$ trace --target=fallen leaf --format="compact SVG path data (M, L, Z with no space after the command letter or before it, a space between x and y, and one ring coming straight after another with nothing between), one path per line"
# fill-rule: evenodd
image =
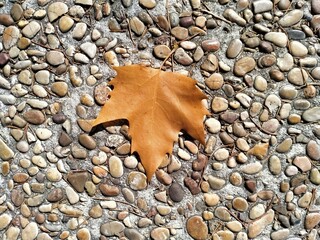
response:
M171 154L174 141L177 141L180 130L185 130L189 135L203 144L205 143L205 134L203 124L204 115L209 114L207 110L203 105L201 101L207 97L196 86L196 81L186 76L177 73L167 72L139 65L130 65L132 66L114 67L118 75L108 83L113 86L114 90L109 93L110 99L106 101L98 116L93 123L94 126L104 123L111 126L116 120L126 119L129 123L129 134L132 138L131 153L137 152L146 171L148 182L161 163L167 153Z

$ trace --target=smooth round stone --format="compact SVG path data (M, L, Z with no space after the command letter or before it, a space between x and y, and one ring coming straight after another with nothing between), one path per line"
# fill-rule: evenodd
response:
M59 28L62 33L66 33L67 32L72 28L74 24L74 20L71 17L67 16L62 16L59 21Z
M307 47L304 46L301 42L297 41L291 41L289 45L290 45L290 53L295 57L304 57L308 54L308 50Z
M14 26L10 26L6 28L5 28L4 32L3 30L2 41L3 45L5 49L9 49L14 46L15 46L19 38L19 36L20 32L18 28Z
M277 131L279 127L279 121L276 119L271 119L267 121L262 124L262 128L265 130L273 133Z
M265 100L265 103L264 103L267 108L272 112L277 109L281 106L281 100L278 96L274 94L270 94Z
M26 111L23 115L24 119L28 122L35 125L39 125L43 123L46 119L44 114L41 111L37 110L28 110L30 111Z
M268 41L273 43L274 44L279 47L285 47L287 46L288 38L286 34L281 32L270 32L266 34L265 33L264 39Z
M309 158L305 156L298 156L293 160L293 164L299 168L302 172L306 172L310 170L312 166Z
M267 88L268 85L266 79L261 76L257 76L254 81L254 88L259 91L262 92L264 92Z
M272 10L273 6L273 3L271 1L259 0L261 1L256 1L252 3L253 5L253 9L255 14L266 12Z
M164 59L169 55L171 51L169 47L165 45L158 45L154 47L153 52L154 50L154 54L157 58L161 59Z
M270 78L278 82L283 81L285 78L284 74L282 73L284 72L282 72L277 69L271 69L269 72L269 74Z
M293 68L288 74L288 81L293 84L300 86L304 84L308 78L308 73L303 69L297 68Z
M320 14L320 1L318 0L311 0L311 12L316 15L319 14Z
M188 29L187 29L183 27L174 27L171 31L171 33L175 38L179 40L183 40L187 38L188 36Z
M183 48L178 48L175 53L174 55L174 59L179 63L185 66L187 66L193 63L193 59L187 54Z
M238 76L243 76L248 73L252 71L255 67L256 65L256 61L251 57L242 57L242 58L238 60L235 64L234 69L234 73Z
M294 60L291 54L287 53L281 58L278 58L277 61L277 65L281 71L288 71L292 69L294 65Z
M313 184L318 185L320 185L320 173L318 169L317 168L313 168L310 173L310 180Z
M80 22L76 24L74 28L72 33L72 37L76 40L80 41L84 36L87 30L87 24L82 22Z
M273 52L273 47L271 43L267 41L260 41L259 48L261 52L269 53Z
M141 190L145 188L146 188L147 184L147 179L145 175L145 174L138 172L130 172L127 178L127 182L131 189L136 190Z
M303 16L303 11L301 10L295 9L289 12L281 18L278 22L280 26L285 27L289 27L296 24L297 23L301 20Z
M59 65L63 63L64 63L65 59L63 53L59 51L57 51L51 50L53 51L49 51L46 55L46 59L49 64L55 66Z
M40 98L44 98L48 96L48 94L46 90L42 86L38 85L33 85L32 88L33 93L38 97Z
M89 58L85 55L81 53L76 53L74 56L74 60L77 62L85 64L88 64L89 62Z
M55 168L49 168L46 173L46 176L49 181L53 182L57 182L61 180L62 178L62 174Z
M47 163L45 159L41 156L39 155L35 155L37 156L33 156L31 160L33 164L41 168L43 168L47 167Z
M265 212L265 206L263 204L259 203L258 204L252 207L249 213L249 218L253 220L258 218L262 216Z
M155 7L157 3L156 2L155 0L139 0L139 4L143 7L149 9L151 9Z
M230 174L229 180L232 185L236 186L240 186L242 184L243 180L241 174L237 172L234 172Z
M19 141L16 146L17 150L23 153L29 152L28 151L30 147L27 141L21 140L23 141Z
M312 193L308 192L306 192L298 201L298 206L302 208L304 208L308 207L311 201L312 195Z
M218 133L220 131L221 127L221 123L217 120L214 118L210 118L206 120L205 123L205 124L208 128L209 132L214 133Z
M308 230L315 228L320 222L320 213L309 213L306 215L305 222L305 228Z
M45 85L49 84L50 80L50 72L47 70L42 70L38 71L35 75L36 81L41 84Z
M259 67L265 68L270 67L274 65L276 61L277 60L275 56L271 54L268 54L264 55L258 59L258 63Z
M138 19L140 18L134 17L132 18L131 18L129 22L131 29L137 36L141 36L143 33L145 29L145 26L143 22Z
M238 211L243 212L247 210L248 208L248 204L246 200L244 198L240 197L237 197L233 199L232 204L234 209Z
M274 175L277 175L281 173L281 162L279 158L276 156L274 155L269 158L269 164L268 164L270 172Z
M254 162L256 163L251 163L244 165L241 167L241 171L246 174L255 174L261 171L263 167L260 162Z
M298 172L298 168L296 166L290 165L291 166L287 166L287 168L285 170L285 174L288 176L293 176L297 174Z
M308 110L306 109L310 108L311 104L308 100L304 99L298 99L293 102L293 107L297 110Z
M48 6L47 13L48 17L50 22L52 22L57 19L64 14L68 12L68 7L65 3L61 2L54 2Z
M224 98L220 97L214 97L213 101L212 102L211 107L214 113L218 113L224 111L228 109L228 100Z
M196 48L197 46L194 42L188 41L184 41L180 43L180 46L186 50L192 50Z
M91 107L94 105L94 101L93 96L92 98L90 94L84 94L82 95L81 95L80 99L80 103L84 105L84 106Z
M222 149L218 149L214 154L214 158L218 161L223 161L229 158L229 154L230 155L228 150L224 148L220 148Z
M202 47L204 51L215 51L219 50L220 46L220 42L218 40L214 39L208 39L210 40L206 40L202 41L201 46Z
M221 220L227 222L231 220L231 218L230 214L227 209L226 207L220 206L216 208L214 212L214 215Z
M18 183L22 183L26 182L29 178L29 175L25 173L15 173L13 176L13 178L14 182Z
M51 87L51 91L57 95L57 96L62 97L66 96L68 92L68 87L67 83L63 82L54 82Z
M285 99L292 100L296 98L298 94L298 91L295 89L296 88L290 85L286 85L282 87L281 87L279 91L279 94L281 98Z
M86 228L83 228L79 229L76 235L78 240L91 240L91 236L90 231Z
M204 196L204 200L206 204L206 205L211 207L217 205L219 203L220 199L219 195L218 195L214 193L204 193L203 198Z
M36 238L38 234L38 227L36 223L35 222L31 222L22 230L21 235L21 239L23 240L27 240L36 239Z
M204 71L212 72L216 71L216 70L218 67L218 58L213 54L209 54L207 58L204 62L205 63L201 64L201 69L206 70Z
M276 151L279 153L284 153L288 152L291 148L293 142L291 138L287 138L284 140L277 146Z
M320 107L314 107L312 108L307 110L303 112L302 117L304 121L311 122L315 122L320 120Z
M187 221L186 225L187 231L190 236L195 239L203 240L207 239L208 232L208 228L206 224L200 216L191 216Z
M205 85L209 87L209 89L213 90L217 90L221 88L223 86L224 82L223 76L219 73L213 73L210 77L205 80Z
M95 149L97 145L96 144L95 140L90 136L87 134L80 134L78 139L80 144L86 148L90 150L91 150Z
M312 140L310 141L309 141L306 147L306 152L309 157L314 160L320 160L320 147L317 143L316 141Z
M92 59L96 56L97 48L95 44L89 42L85 42L87 43L84 43L80 45L80 49L90 58Z
M40 24L36 21L32 21L22 29L21 33L26 37L31 39L32 38L39 32L41 27L40 28Z
M46 128L39 128L37 129L36 130L36 134L39 139L43 141L49 139L52 135L52 131Z
M211 188L214 190L219 190L223 188L226 182L224 179L212 176L213 175L209 175L208 180L209 183Z
M226 52L226 56L229 58L236 58L242 50L243 45L241 40L239 39L233 39L229 44Z
M2 230L6 228L7 228L7 227L10 223L12 219L11 215L5 213L1 215L0 216L0 230Z
M0 67L4 67L9 61L10 60L10 56L6 53L2 53L4 52L0 53Z
M164 240L169 239L170 235L170 231L166 228L162 227L156 227L158 228L154 228L150 233L150 235L151 239L156 240Z
M178 202L182 201L184 196L185 196L185 193L182 186L178 183L172 183L170 187L169 188L169 195L172 201L177 202Z
M125 229L125 227L121 222L115 221L111 221L101 225L100 227L100 231L102 235L109 237L116 235L117 235Z
M289 39L294 40L302 40L306 38L306 34L302 31L293 29L294 30L289 30L287 31Z
M10 13L11 17L15 20L13 21L17 21L20 20L23 14L23 10L20 4L13 4L10 10Z
M122 176L123 174L123 165L121 159L115 156L112 156L109 160L109 171L111 175L112 176L116 178L118 178Z

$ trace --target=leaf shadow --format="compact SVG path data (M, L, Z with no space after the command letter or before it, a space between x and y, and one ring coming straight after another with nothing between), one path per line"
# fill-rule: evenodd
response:
M129 123L128 120L124 119L118 119L120 120L116 120L103 123L96 126L92 127L91 131L89 133L90 136L94 135L99 132L101 131L105 131L107 127L116 126L128 125L129 127Z

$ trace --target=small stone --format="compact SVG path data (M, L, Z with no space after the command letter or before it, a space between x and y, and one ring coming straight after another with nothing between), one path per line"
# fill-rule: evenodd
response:
M306 216L305 223L305 227L307 230L314 229L320 222L320 213L308 213Z
M134 229L131 229L127 228L124 230L124 234L128 239L135 240L145 240L145 238L138 230Z
M317 143L316 141L312 140L310 141L309 141L306 147L306 152L309 157L313 160L320 160L320 147Z
M41 111L37 110L28 110L30 111L26 111L23 115L24 119L28 122L35 125L39 125L43 123L44 123L45 119L46 120L44 115Z
M171 51L169 47L165 45L158 45L156 46L155 46L153 51L154 51L155 56L160 59L164 59L169 55Z
M109 185L104 183L99 185L99 189L103 195L111 197L112 196L118 196L120 193L120 191L118 187L117 186Z
M287 138L284 140L277 146L276 151L280 153L284 153L288 152L291 148L293 142L291 138Z
M256 14L265 12L269 11L273 9L273 5L272 1L266 0L268 1L263 0L259 0L254 2L253 1L253 5L254 13Z
M82 22L80 22L76 24L73 30L72 35L73 38L79 41L83 38L87 30L87 24Z
M100 218L102 216L103 212L103 210L99 204L97 204L93 206L89 211L89 216L93 218Z
M31 222L22 230L21 235L22 240L31 240L36 239L36 238L38 234L38 227L36 223L35 222Z
M87 6L92 6L93 4L93 0L75 0L75 4L77 4Z
M234 73L238 76L243 76L249 72L250 72L255 68L256 64L255 60L251 57L244 57L240 59L235 63L234 69Z
M154 240L165 240L169 239L170 235L170 233L168 229L163 227L159 227L154 229L150 232L151 239L152 238Z
M92 150L96 148L96 143L94 139L90 136L87 134L80 134L79 137L79 143L86 148L90 150Z
M303 112L302 116L303 120L307 121L308 122L315 122L320 120L320 107L315 107L311 108Z
M95 44L89 42L85 42L87 43L84 43L80 45L80 49L90 58L92 59L96 56L97 48Z
M290 11L281 18L278 22L282 27L289 27L297 23L301 20L303 16L303 11L301 10L295 9L291 11Z
M317 168L313 168L310 173L310 180L313 184L318 185L320 185L320 173L318 169Z
M136 17L132 17L129 22L131 29L136 35L141 36L145 30L145 26L143 22L139 20L140 19Z
M5 142L1 139L0 140L0 158L5 161L7 161L13 158L14 157L14 153Z
M49 193L47 196L47 200L50 202L57 202L63 199L64 195L63 190L60 188L56 188L54 189L50 192Z
M260 203L252 207L249 213L249 218L253 220L258 218L262 216L265 212L265 208L263 204Z
M220 42L218 40L214 39L209 39L211 40L206 40L201 43L201 47L202 47L204 51L214 51L212 52L219 50L220 46Z
M232 40L229 44L226 52L226 56L229 58L236 58L242 50L243 45L240 39L236 39Z
M224 179L210 175L209 174L208 181L209 183L211 188L214 190L219 190L223 188L226 182Z
M221 129L221 123L217 120L214 118L210 118L205 121L205 125L206 125L209 131L209 132L214 133L218 133Z
M214 215L221 220L227 222L231 220L231 216L227 208L222 206L220 206L216 208L214 212Z
M272 223L274 218L274 211L270 209L267 213L266 215L255 221L251 224L249 224L248 231L248 237L251 238L255 238L262 233L262 232L267 226L268 225Z
M214 155L215 160L219 161L223 161L229 158L230 155L228 150L224 148L221 148L214 152L213 157Z
M218 113L224 111L228 109L228 100L224 98L220 97L214 97L213 101L212 102L211 107L214 113Z
M281 106L281 102L280 98L276 95L275 94L272 94L268 95L268 96L265 101L265 106L268 107L269 111L272 112L277 109Z
M10 56L6 53L2 53L4 52L0 53L0 67L4 67L9 61L10 60Z
M291 54L287 53L281 58L277 58L277 65L281 71L287 71L291 70L294 65L294 60Z
M6 28L5 29L3 32L2 39L3 45L5 49L9 49L15 45L16 45L17 41L18 41L20 32L18 28L14 26L10 26Z
M281 87L279 91L279 94L281 98L291 100L295 99L298 94L298 91L295 89L296 88L290 85L286 85L282 87Z
M276 119L272 119L268 120L269 121L263 123L262 126L263 129L272 133L276 132L278 130L279 126L279 121Z
M254 88L259 91L262 92L264 92L267 88L268 84L266 80L266 79L261 76L257 76L254 81Z
M178 40L183 40L187 38L188 36L188 29L187 29L183 27L175 27L171 30L171 34Z
M78 240L91 240L91 235L88 229L86 228L83 228L79 229L76 235Z
M316 15L316 14L320 14L320 1L318 0L311 0L311 12Z
M232 202L233 208L237 210L238 211L243 212L247 210L248 209L248 205L247 201L243 198L239 197L235 197L237 198L234 198Z
M0 24L5 26L7 27L14 24L14 20L12 18L9 14L0 14Z
M44 128L40 128L36 129L36 134L39 139L43 141L49 139L52 135L52 131L48 129Z
M13 4L11 8L10 13L11 17L15 20L13 21L16 21L20 20L23 14L23 10L21 6L22 5L15 3L17 4Z
M129 185L131 189L136 190L141 190L145 188L146 188L147 184L147 179L145 175L145 174L138 172L130 172L127 178L128 185Z
M179 63L185 66L187 66L193 63L193 59L187 54L183 48L179 48L175 51L174 58L178 63Z
M60 181L62 178L62 174L55 168L49 168L46 173L46 176L49 181L56 182Z
M121 222L115 221L111 221L101 225L100 227L100 231L102 235L109 237L117 235L125 229L125 227Z
M299 198L298 202L298 206L302 208L306 208L309 207L310 204L312 199L312 194L311 192L307 192L300 198Z
M172 201L177 202L178 202L182 201L185 194L185 193L181 185L177 183L172 183L172 184L169 188L169 195Z
M307 47L304 46L301 42L297 41L291 41L289 45L290 45L290 50L291 54L295 57L304 57L308 54L308 50Z
M208 228L204 221L203 221L202 217L198 216L191 216L187 221L186 225L187 231L190 236L195 239L203 240L207 239L208 232Z
M52 22L57 19L64 14L68 12L68 7L65 3L61 2L55 2L51 4L50 4L47 10L48 17L50 22Z
M298 156L293 160L293 164L297 166L302 172L306 172L310 170L312 166L310 161L308 157L304 156Z
M143 7L148 9L152 9L156 6L157 2L154 0L139 0L139 4Z
M57 95L57 96L62 97L66 96L68 92L68 87L67 83L63 82L54 82L51 86L51 91Z
M270 32L266 34L265 33L264 39L271 42L274 44L279 47L285 47L287 46L288 38L286 34L281 32Z
M213 54L209 54L207 58L203 63L202 65L201 63L201 69L206 70L204 71L213 72L217 70L215 69L217 69L219 65L218 64L218 58Z
M62 16L59 21L59 28L62 33L66 33L67 32L72 28L74 24L74 20L71 17L67 16Z
M67 175L67 179L68 181L75 190L80 193L84 192L85 184L87 180L88 180L90 176L88 172L86 171L82 171L84 172L69 172Z
M213 90L217 90L221 88L223 86L224 82L223 76L219 73L213 73L210 77L205 80L205 85L209 87L209 89Z
M53 51L49 51L46 55L46 58L49 64L55 66L59 65L63 63L64 63L65 59L63 54L62 52L51 50Z
M220 202L220 198L219 195L218 195L214 193L204 193L203 198L204 196L204 200L206 204L206 205L211 207L216 205Z
M39 32L41 27L39 23L36 21L32 21L22 29L21 33L26 37L31 39L32 38Z
M110 173L113 177L118 178L122 176L123 174L123 165L121 159L115 156L112 156L109 160L109 169Z
M0 231L6 228L7 228L7 227L10 223L12 221L12 217L8 214L5 213L5 214L0 215Z

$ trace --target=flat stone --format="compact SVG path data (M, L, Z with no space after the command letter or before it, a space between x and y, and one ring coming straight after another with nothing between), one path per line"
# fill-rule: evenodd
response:
M143 7L148 9L152 9L156 6L157 2L154 0L139 0L139 4Z
M67 186L65 189L67 198L69 200L70 204L74 204L78 202L79 202L80 198L78 194L71 187Z
M195 239L203 240L207 239L208 232L208 228L206 224L200 216L191 216L187 221L186 225L187 231L190 236Z
M87 43L84 43L80 45L80 49L90 58L92 59L96 56L97 48L95 44L89 42L85 42Z
M201 63L201 69L206 70L204 71L213 72L217 70L215 69L217 69L219 65L218 64L218 58L213 54L209 54L207 58L203 63L202 65Z
M156 47L155 45L153 52L154 50L154 54L157 58L161 59L164 59L169 55L171 51L169 47L165 45L157 45Z
M46 173L46 176L49 181L56 182L60 181L62 178L62 174L56 169L58 168L49 168Z
M255 67L256 65L256 61L251 57L244 57L240 59L235 63L234 69L234 73L238 76L243 76L248 73L252 71Z
M290 85L286 85L282 87L281 87L279 91L279 94L281 98L291 100L295 99L298 94L298 92L294 86Z
M90 150L91 150L95 149L97 145L96 144L95 140L92 138L94 137L92 137L87 134L80 134L78 139L80 144L86 148Z
M172 27L171 34L178 40L183 40L187 38L188 36L188 29L183 27L174 27L173 29Z
M76 235L78 240L91 240L91 235L90 231L86 228L82 228L78 230Z
M309 157L313 160L320 160L320 147L317 143L316 141L312 140L310 141L309 141L306 147L306 152Z
M296 24L297 23L301 20L303 16L303 11L301 10L295 9L291 11L290 11L285 15L278 21L279 25L283 27L289 27Z
M304 121L311 122L315 122L320 120L320 107L314 107L312 108L311 108L303 112L302 117Z
M75 3L81 5L88 6L92 6L93 4L93 0L75 0Z
M311 0L311 12L316 15L316 14L320 14L320 1L318 0Z
M54 2L48 6L47 12L48 16L50 22L52 22L59 18L61 16L68 12L68 7L65 3L61 2Z
M294 60L291 54L287 53L286 52L282 58L277 58L277 65L281 71L288 71L292 69L294 65Z
M271 119L267 121L262 124L262 128L267 131L273 133L277 131L280 125L278 120L276 119Z
M279 47L285 47L287 46L288 38L286 34L281 32L270 32L266 34L265 33L264 39L268 41L273 43L274 44Z
M204 51L210 51L208 52L212 51L214 52L218 50L219 50L220 46L220 42L216 39L208 39L210 40L206 40L202 41L201 46L202 47Z
M320 185L320 173L318 169L317 168L313 168L312 170L311 168L310 176L310 180L313 184L318 185Z
M0 158L5 161L7 161L13 158L14 157L14 153L8 145L7 147L7 145L1 138L0 141Z
M133 240L145 240L145 238L137 229L133 229L127 228L124 230L124 234L128 239Z
M215 217L216 217L223 221L228 222L231 220L231 216L230 213L229 213L227 208L222 206L218 206L214 211L214 213Z
M125 227L121 222L115 221L111 221L101 225L100 227L100 231L102 235L109 237L117 235L125 229Z
M85 188L85 184L88 179L89 179L90 175L87 171L82 171L84 172L69 172L67 175L67 179L68 181L75 190L80 193L84 192Z
M162 227L158 227L158 228L153 229L150 233L151 238L154 240L165 240L169 239L170 235L170 231L166 228Z
M273 5L272 1L266 0L257 0L259 1L254 1L253 4L254 13L256 14L265 12L269 11L273 9Z
M55 188L49 192L47 196L47 200L50 202L57 202L63 199L64 195L64 193L62 189L60 188Z
M31 38L35 37L38 32L39 32L41 27L39 23L36 21L32 21L22 29L21 33L26 37L31 39Z
M237 197L233 199L232 204L233 208L238 211L243 212L247 210L249 205L248 204L246 200L244 198L240 197Z
M284 153L288 152L291 148L293 142L291 138L287 138L285 139L277 146L276 151L279 153Z
M248 229L248 237L253 239L260 235L262 232L267 226L268 225L272 223L274 218L274 211L270 209L267 213L266 215L255 221L251 224L249 224Z
M35 222L31 222L22 230L21 235L22 240L31 240L36 239L36 238L38 234L38 227L36 223Z
M262 216L265 212L265 206L263 204L259 203L258 204L252 207L249 213L249 218L253 220L258 218Z
M219 190L223 188L226 183L226 181L224 179L210 175L209 174L208 181L209 183L211 188L214 190Z
M59 65L63 63L64 63L65 59L65 58L62 52L58 51L57 51L51 50L53 51L49 51L46 55L46 59L49 64L55 66Z
M0 14L0 24L5 26L7 27L14 24L14 20L12 18L9 14Z
M223 75L219 73L213 73L210 77L205 80L205 85L209 87L209 89L213 90L217 90L221 88L223 86L224 82Z
M23 14L23 10L21 6L22 5L15 3L17 4L13 4L11 8L10 13L11 17L15 20L13 21L16 21L20 20Z
M3 32L2 40L4 48L6 49L10 49L12 47L17 43L19 38L20 32L18 28L14 26L10 26L6 28L5 29Z

